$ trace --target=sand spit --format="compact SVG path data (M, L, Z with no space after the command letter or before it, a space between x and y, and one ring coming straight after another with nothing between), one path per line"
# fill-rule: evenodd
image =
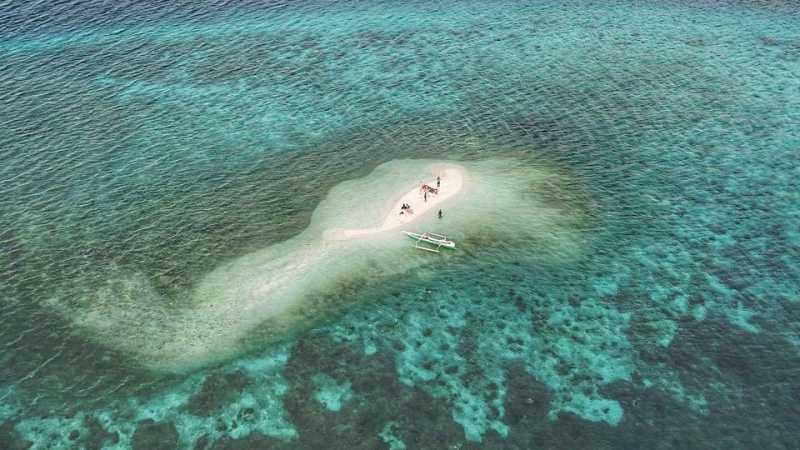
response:
M351 286L377 282L383 277L400 274L432 262L430 255L419 255L400 230L445 231L455 239L484 237L490 242L514 242L518 245L550 246L557 255L574 254L578 246L575 232L568 228L573 219L561 209L551 207L535 195L535 185L553 186L553 174L509 160L462 163L412 160L382 164L366 177L337 184L317 207L307 229L288 240L228 261L204 276L175 307L173 300L161 297L144 276L129 273L85 300L82 307L66 311L81 331L101 343L130 354L132 359L151 369L178 373L217 362L283 337L291 330L312 325L321 317L357 297ZM439 194L429 193L426 202L420 187L423 183L435 187L437 175L441 182ZM403 203L410 204L414 214L398 214ZM437 218L439 208L445 211L444 219Z

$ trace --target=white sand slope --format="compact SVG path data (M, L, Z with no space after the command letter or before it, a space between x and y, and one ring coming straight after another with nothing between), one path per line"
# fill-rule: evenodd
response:
M388 231L396 230L417 220L431 211L437 211L443 202L459 193L464 185L464 169L457 166L448 166L438 173L441 183L437 194L428 193L426 201L425 195L421 188L423 184L436 188L436 178L420 182L394 202L392 207L382 224L378 227L341 230L336 234L338 239L351 239ZM401 207L404 203L411 206L411 212L406 211L400 215Z

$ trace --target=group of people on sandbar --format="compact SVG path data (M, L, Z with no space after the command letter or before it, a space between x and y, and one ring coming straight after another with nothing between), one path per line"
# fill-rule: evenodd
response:
M420 188L423 193L425 203L426 202L427 202L428 193L437 194L438 194L441 182L441 180L439 176L437 176L436 181L436 188L433 188L433 187L423 183Z
M436 188L422 182L420 190L423 193L424 201L427 202L427 197L429 192L433 194L438 194L441 184L441 180L439 176L437 176L436 181ZM414 213L410 205L404 202L401 206L399 215L409 214L413 214ZM438 217L440 220L443 216L442 210L438 210Z

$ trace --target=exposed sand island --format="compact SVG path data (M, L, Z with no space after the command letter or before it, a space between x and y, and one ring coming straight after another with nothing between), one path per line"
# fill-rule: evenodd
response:
M418 183L394 202L393 206L380 226L369 228L338 230L327 230L326 239L350 239L383 232L401 229L403 225L407 225L417 221L431 211L438 212L437 206L441 206L447 200L460 193L464 184L465 171L462 166L449 165L442 166L436 174L438 179L425 180ZM438 194L426 194L423 190L424 185L437 186ZM410 205L410 210L403 210L402 205Z
M201 278L181 299L162 298L146 277L131 272L111 281L77 308L62 308L83 333L99 342L127 353L141 364L154 370L183 371L214 363L281 338L294 329L310 326L330 312L358 297L352 286L380 281L382 277L405 273L421 266L441 262L441 258L469 258L462 250L444 256L415 251L411 242L401 231L443 231L468 249L468 238L484 249L494 245L533 246L554 258L572 257L579 252L579 233L574 226L577 216L549 202L543 189L559 189L559 178L546 170L511 160L466 163L414 160L389 162L378 167L367 177L344 182L333 188L315 210L308 228L293 238L226 262ZM437 176L441 183L438 194L429 193L426 202L420 185L436 186ZM402 204L409 204L413 213L400 214ZM439 209L444 210L444 218L437 218Z

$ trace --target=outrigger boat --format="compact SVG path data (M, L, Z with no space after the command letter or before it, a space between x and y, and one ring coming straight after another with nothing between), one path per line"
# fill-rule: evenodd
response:
M421 233L416 233L407 231L403 231L407 236L415 240L415 248L427 251L439 253L439 249L442 247L453 249L455 248L455 243L443 235L429 232ZM426 243L436 246L433 248L422 245L420 243Z

